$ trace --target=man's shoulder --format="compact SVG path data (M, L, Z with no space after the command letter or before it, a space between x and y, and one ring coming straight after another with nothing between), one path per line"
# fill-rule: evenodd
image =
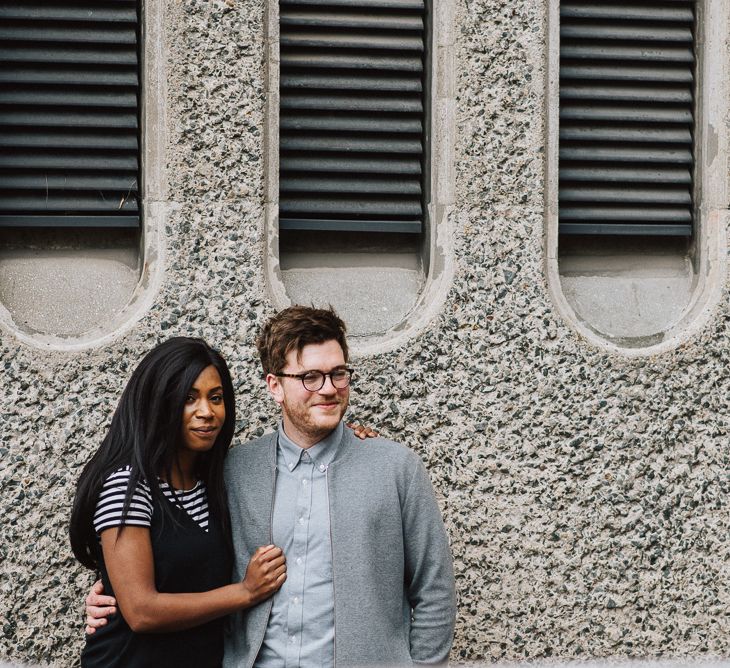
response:
M382 437L369 438L362 440L355 436L351 429L346 428L348 438L347 445L349 453L367 459L372 462L373 455L377 455L377 459L390 466L395 465L413 466L422 463L420 456L408 447L398 442Z
M253 439L235 444L229 450L226 457L226 466L230 466L245 461L249 461L259 459L264 459L269 457L270 448L275 432L271 432Z

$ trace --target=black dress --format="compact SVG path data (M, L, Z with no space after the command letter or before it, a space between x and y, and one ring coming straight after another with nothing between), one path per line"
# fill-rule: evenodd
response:
M218 668L222 665L224 617L183 631L164 633L137 633L131 630L120 612L108 619L108 623L86 638L86 644L81 657L81 668ZM231 561L226 539L219 522L211 512L207 532L194 521L185 510L170 503L176 523L164 516L159 503L169 503L165 498L161 501L153 497L153 509L150 534L154 558L155 580L157 591L168 593L191 593L207 591L230 583ZM114 595L99 545L99 563L105 592Z

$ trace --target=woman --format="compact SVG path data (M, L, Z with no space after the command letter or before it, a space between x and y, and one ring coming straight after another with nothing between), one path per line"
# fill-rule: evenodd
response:
M70 531L72 550L81 563L100 572L105 591L115 597L121 611L87 639L80 664L86 668L98 666L213 667L222 665L224 615L255 604L276 592L286 578L285 559L280 549L270 544L255 551L243 581L228 585L231 565L230 532L223 477L223 462L233 436L235 421L235 399L229 371L221 355L199 339L178 337L162 343L145 356L127 384L103 442L80 476L72 513Z

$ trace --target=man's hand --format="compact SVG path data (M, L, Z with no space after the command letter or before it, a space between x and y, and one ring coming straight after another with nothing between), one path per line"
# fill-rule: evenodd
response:
M367 438L373 438L379 436L379 433L370 427L361 425L357 423L346 423L346 426L353 430L355 435L362 440L364 440Z
M117 611L115 598L109 596L103 595L103 583L99 580L93 584L91 589L85 600L86 624L85 631L88 635L95 633L96 629L101 627L107 624L107 617L116 613Z

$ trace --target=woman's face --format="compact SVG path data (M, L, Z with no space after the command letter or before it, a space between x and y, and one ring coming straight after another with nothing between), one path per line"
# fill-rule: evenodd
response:
M205 452L212 448L224 423L226 415L221 378L216 368L211 365L203 370L194 382L188 393L182 417L182 439L184 448L193 452Z

